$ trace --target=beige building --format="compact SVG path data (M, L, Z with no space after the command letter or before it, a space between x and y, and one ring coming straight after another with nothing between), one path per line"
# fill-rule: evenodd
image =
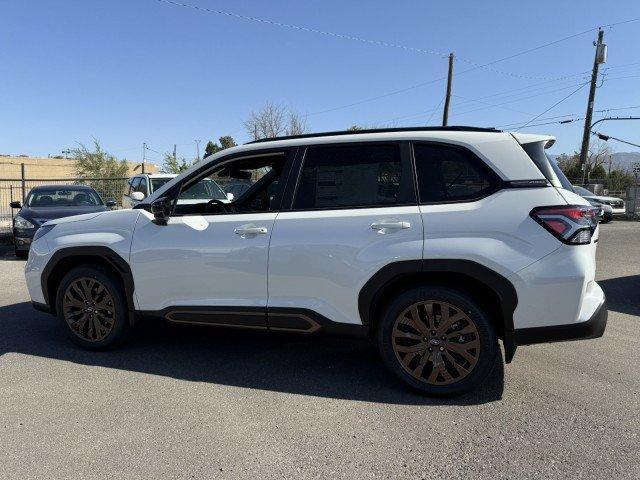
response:
M21 179L21 164L25 164L25 178L30 179L72 179L76 176L74 160L68 159L36 157L8 156L0 156L0 179ZM136 162L128 161L129 167L129 176L141 172L140 162ZM150 173L155 173L159 171L158 165L146 162L145 165L145 172Z

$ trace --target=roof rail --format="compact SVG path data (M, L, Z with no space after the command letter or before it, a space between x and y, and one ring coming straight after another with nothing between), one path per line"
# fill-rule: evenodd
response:
M260 143L273 141L294 139L346 135L352 135L376 133L410 132L433 131L449 131L472 132L502 132L494 128L486 128L466 126L433 126L431 127L411 127L389 128L372 129L352 130L334 131L314 133L268 138L260 139L245 143L248 144Z

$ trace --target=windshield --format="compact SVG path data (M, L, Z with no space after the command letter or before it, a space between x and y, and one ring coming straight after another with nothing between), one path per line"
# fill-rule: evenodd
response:
M576 194L583 196L594 196L593 192L590 191L582 187L578 186L573 186L573 189Z
M159 178L151 178L151 187L152 187L151 191L154 192L173 179L173 177L163 177Z
M32 190L27 198L26 205L30 207L56 207L79 206L97 206L104 205L98 194L93 189L82 189L66 188L58 189L52 188Z
M225 193L216 182L208 178L204 178L204 179L193 185L181 193L178 198L181 199L211 199L226 200L227 198Z

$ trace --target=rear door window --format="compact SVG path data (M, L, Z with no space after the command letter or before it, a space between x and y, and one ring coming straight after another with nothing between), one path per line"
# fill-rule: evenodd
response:
M311 147L307 149L294 202L294 209L301 210L391 206L409 203L412 190L410 172L403 170L399 144L381 144L379 145L355 145Z

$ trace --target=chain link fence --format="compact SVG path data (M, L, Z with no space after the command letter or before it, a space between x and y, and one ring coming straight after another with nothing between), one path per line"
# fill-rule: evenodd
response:
M38 186L49 185L84 185L89 186L95 189L104 201L113 200L117 203L117 208L121 208L122 204L122 198L128 178L90 178L82 179L78 178L56 179L21 179L0 179L0 235L5 236L11 233L12 229L12 220L17 211L9 206L12 201L19 201L24 203L31 189Z

